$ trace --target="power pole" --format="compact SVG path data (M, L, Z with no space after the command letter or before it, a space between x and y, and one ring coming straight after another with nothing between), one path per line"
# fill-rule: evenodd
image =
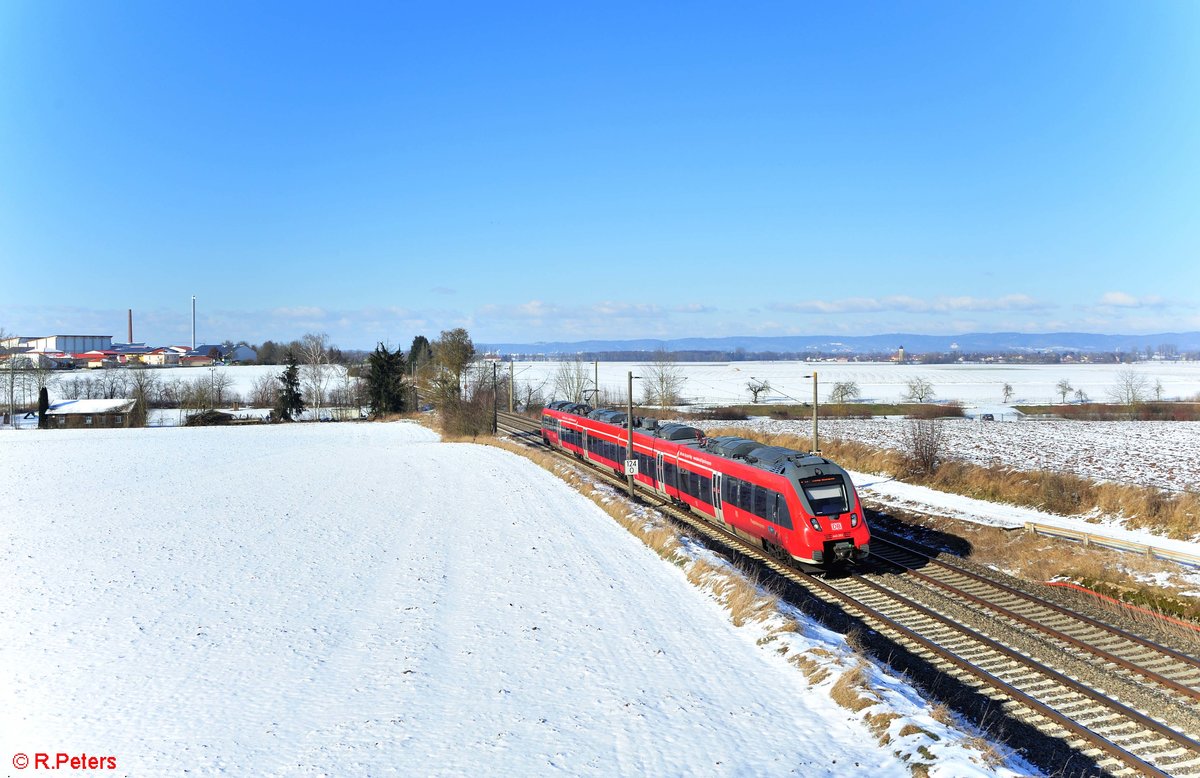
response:
M817 373L815 370L812 375L813 385L813 454L820 455L818 431L818 380Z
M497 391L497 366L496 362L493 362L493 380L492 384L493 394L493 427L492 432L494 436L498 431L498 414Z
M633 442L632 387L633 375L632 371L628 371L627 421L627 450L626 461L634 459ZM630 498L634 500L635 494L635 476L631 474L627 476Z
M510 358L510 366L508 408L510 414L514 413L514 406L515 384L514 380L515 376L515 368L514 363Z
M599 404L598 368L598 359L594 361L594 383L593 406L598 408Z

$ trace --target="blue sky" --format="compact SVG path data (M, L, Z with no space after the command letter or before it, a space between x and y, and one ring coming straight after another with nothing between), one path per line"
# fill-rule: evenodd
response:
M57 2L8 0L0 8L0 326L14 334L103 333L124 341L126 308L135 309L135 340L187 342L192 294L197 296L200 340L285 339L320 330L345 348L408 343L412 336L465 325L478 342L790 334L952 333L1003 330L1143 333L1200 329L1200 4L1188 2L636 3L263 3Z

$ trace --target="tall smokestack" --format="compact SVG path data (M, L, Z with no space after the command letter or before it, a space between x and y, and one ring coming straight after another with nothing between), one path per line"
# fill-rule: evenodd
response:
M128 311L128 324L127 343L133 343L133 322L132 311L131 307Z
M196 298L193 294L192 299L192 330L191 347L194 352L196 345L196 337L195 333L196 325Z

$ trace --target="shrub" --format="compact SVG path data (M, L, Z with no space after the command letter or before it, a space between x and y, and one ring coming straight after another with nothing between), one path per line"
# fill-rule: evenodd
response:
M749 418L747 414L738 408L725 406L706 410L699 415L701 419L717 421L743 421Z
M944 434L940 421L936 419L910 419L905 434L906 451L912 467L916 472L927 475L934 474L943 458Z
M441 407L441 425L445 434L452 437L468 437L473 438L492 433L493 411L492 397L489 393L479 392L473 398L466 400L450 397L444 400Z

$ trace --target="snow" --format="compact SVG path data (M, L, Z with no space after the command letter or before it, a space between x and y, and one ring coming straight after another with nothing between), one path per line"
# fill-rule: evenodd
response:
M1155 382L1161 382L1163 399L1190 399L1200 395L1200 362L1144 362L1132 364L1062 364L1040 365L998 364L913 364L774 361L770 362L674 363L684 380L681 393L689 403L703 405L750 403L749 382L769 381L772 391L759 398L769 403L811 402L813 371L818 375L818 401L825 402L835 382L856 381L863 401L903 402L909 380L920 377L932 383L936 401L955 401L975 405L1001 403L1004 383L1013 386L1012 404L1049 404L1061 401L1056 385L1065 378L1074 390L1082 389L1092 401L1106 401L1122 372L1131 369L1146 380L1146 389L1153 397ZM599 362L599 387L613 397L625 397L628 373L646 377L647 362ZM553 395L558 362L516 362L513 367L516 382L543 386L547 398ZM634 378L634 398L642 396L641 380ZM583 363L591 387L593 363Z
M836 705L775 653L756 646L753 631L733 629L724 610L580 494L524 459L489 447L443 443L417 425L397 423L140 430L30 431L4 441L0 466L21 476L0 483L0 525L9 539L0 552L0 751L115 755L119 774L233 773L238 774L699 774L908 775L894 752L905 743L880 748L858 716ZM912 689L893 679L886 693L917 722L943 734L941 775L983 775L952 746Z
M127 399L95 399L85 400L67 400L55 403L49 406L47 415L76 414L99 414L129 411L132 403Z

